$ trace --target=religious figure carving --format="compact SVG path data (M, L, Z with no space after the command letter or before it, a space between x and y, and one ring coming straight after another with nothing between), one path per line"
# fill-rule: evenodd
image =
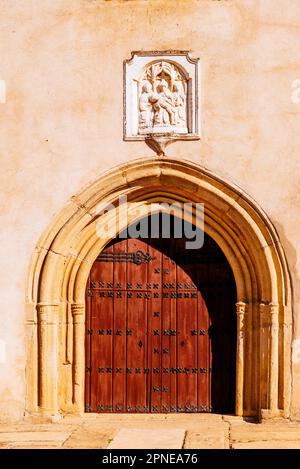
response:
M181 71L173 64L165 61L161 61L148 66L141 79L139 85L139 134L167 133L177 133L184 134L188 132L187 125L186 93L187 87L186 80Z
M181 82L179 82L174 84L173 91L173 95L174 103L176 110L176 123L180 125L186 125L186 97L184 92L183 87Z
M151 95L152 95L151 91L152 89L151 85L147 80L142 86L141 94L139 98L139 120L140 126L148 128L151 124L152 112L152 105L150 101Z
M170 125L175 125L176 121L175 116L175 112L176 112L171 91L168 88L168 83L163 79L157 87L157 91L156 95L153 95L151 99L153 103L154 115L154 124L158 124L161 125L165 124Z

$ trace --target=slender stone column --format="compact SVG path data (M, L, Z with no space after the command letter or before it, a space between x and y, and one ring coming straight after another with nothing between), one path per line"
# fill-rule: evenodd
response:
M269 380L269 350L270 328L268 306L266 303L260 303L259 309L260 313L260 323L259 346L259 375L260 379L259 384L259 406L261 413L265 413L269 406L269 392L267 384Z
M39 393L39 407L43 413L51 415L57 414L58 410L58 324L58 318L59 304L51 304L39 303L37 306L38 332L38 342L39 356L38 371Z
M255 398L254 389L255 362L253 343L253 332L254 324L253 303L247 305L247 315L245 320L246 322L244 326L246 330L244 347L245 353L244 359L247 363L247 366L245 367L244 382L244 415L251 416L253 407L253 402ZM250 357L252 359L246 359Z
M243 403L244 387L244 363L245 345L246 325L245 327L246 319L247 307L246 303L242 302L236 302L237 324L237 340L236 363L236 415L241 416L243 415L243 410L244 401Z
M278 349L279 345L278 334L279 330L278 305L270 303L269 307L270 325L270 368L269 391L269 399L270 411L272 416L278 414L278 379L279 381L278 372L278 365L279 367L278 356L279 351Z
M85 337L85 304L72 304L71 308L73 320L73 402L76 408L80 412L84 412L84 382L85 372L84 374L85 366L84 339Z

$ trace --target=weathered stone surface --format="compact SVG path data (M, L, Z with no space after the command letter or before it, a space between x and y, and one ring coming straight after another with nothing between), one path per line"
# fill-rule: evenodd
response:
M0 440L1 438L1 433L22 432L48 432L46 431L55 432L70 432L78 428L78 425L73 425L64 423L58 424L36 424L24 422L15 425L9 424L0 424ZM82 424L82 417L79 423Z
M222 416L210 414L209 416L202 414L169 414L165 415L147 414L142 415L138 414L134 414L126 415L127 414L113 415L104 414L91 418L85 419L82 427L97 428L116 428L120 427L135 428L167 428L171 429L176 428L194 429L205 428L220 428L220 426L229 425L222 420Z
M229 446L228 441L227 432L217 431L207 434L204 429L202 432L196 432L188 431L185 440L184 444L184 448L189 449L227 449Z
M78 425L85 427L91 427L100 428L105 426L113 427L117 426L138 425L142 427L147 425L160 426L164 427L169 424L177 427L181 425L185 428L197 426L198 428L209 429L218 429L231 427L232 431L254 431L258 432L279 431L296 431L300 430L300 423L295 422L273 423L250 423L244 420L240 417L233 417L223 416L219 414L128 414L88 414L84 417L68 417L64 419L65 424L69 426L71 421L76 421ZM61 425L55 428L63 428ZM77 427L72 425L71 428Z
M278 423L274 422L262 423L250 423L245 421L243 422L238 422L230 423L232 430L245 431L249 431L251 428L251 431L258 432L281 431L296 431L300 430L300 423L294 422L287 422L289 421ZM225 418L224 421L228 421Z
M185 414L155 415L104 415L99 415L64 419L58 424L34 424L26 422L10 425L1 425L0 430L0 448L96 448L132 448L161 448L166 447L174 449L183 447L189 449L258 448L300 448L300 423L277 423L257 424L249 423L237 418L229 420L227 416L223 417L219 415L189 415ZM69 424L71 419L74 425Z
M70 431L69 433L65 432L39 431L27 431L25 432L19 431L15 432L5 433L0 433L0 442L19 441L25 442L38 441L55 441L62 442L66 440L70 435Z
M8 442L0 442L0 448L3 449L7 448L9 444Z
M236 442L245 442L269 440L274 441L280 441L299 440L300 443L300 425L286 424L273 424L275 425L270 424L264 425L259 424L255 425L251 424L241 425L231 425L230 436L231 441Z
M163 431L159 431L154 429L132 429L122 428L116 435L113 440L108 446L109 449L164 449L181 449L183 446L185 434L185 429L175 429L173 430L167 429Z
M61 448L61 442L51 441L42 441L36 440L38 441L29 441L19 442L21 441L12 442L8 443L6 447L3 449L57 449Z
M266 440L268 441L244 442L243 443L237 442L233 443L232 446L233 449L300 449L300 441L293 441L295 440L289 441L274 441Z

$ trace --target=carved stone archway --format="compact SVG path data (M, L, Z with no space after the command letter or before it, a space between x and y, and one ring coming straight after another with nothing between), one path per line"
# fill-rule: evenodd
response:
M237 291L237 366L236 415L256 415L264 417L289 416L291 379L290 361L292 318L290 281L284 253L275 230L268 218L252 199L238 188L196 165L185 161L170 159L151 158L135 161L108 172L72 198L40 239L33 256L29 276L27 294L27 363L26 367L27 385L27 412L55 415L61 412L84 413L85 336L85 289L89 272L96 257L115 233L112 220L112 210L103 214L101 210L109 204L116 204L121 215L124 208L118 201L120 196L126 195L129 203L136 204L155 202L200 202L205 204L205 230L218 244L226 256L234 274ZM99 228L105 225L107 234L106 238L99 238ZM122 217L125 226L118 226L119 231L134 220Z

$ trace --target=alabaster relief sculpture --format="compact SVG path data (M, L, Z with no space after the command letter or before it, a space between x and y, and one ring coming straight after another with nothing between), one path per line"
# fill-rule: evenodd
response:
M149 65L144 72L139 82L138 87L139 99L138 103L139 119L138 134L160 133L171 132L182 134L188 134L187 121L187 85L186 80L178 68L172 63L165 61L159 61Z
M157 154L162 155L166 146L173 141L180 140L199 140L198 75L198 59L192 59L186 51L166 51L162 52L134 52L131 59L124 62L124 140L144 140Z

